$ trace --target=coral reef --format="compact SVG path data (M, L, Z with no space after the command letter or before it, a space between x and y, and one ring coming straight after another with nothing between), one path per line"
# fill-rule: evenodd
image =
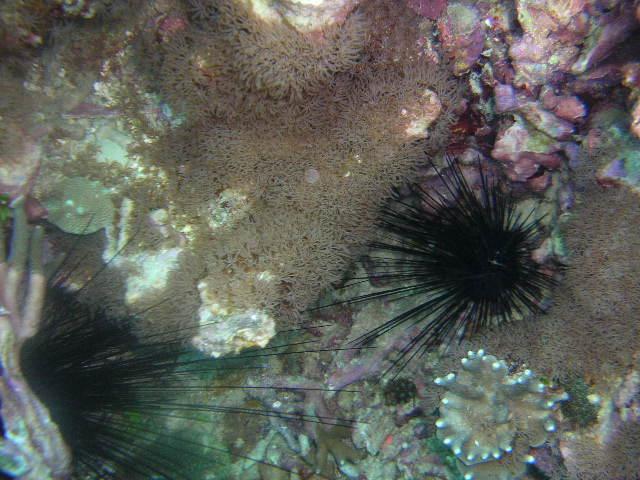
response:
M572 213L573 220L563 225L570 262L564 281L558 290L548 315L543 316L515 331L506 331L501 335L490 332L479 341L493 350L517 352L517 356L532 367L550 377L566 377L571 374L576 374L589 381L603 381L612 374L624 372L631 365L640 337L640 327L634 313L638 307L638 294L634 280L640 273L640 266L634 259L638 240L633 231L639 219L639 206L634 196L623 189L602 189L590 175L578 185L579 191ZM596 169L591 168L592 176Z
M577 377L582 378L590 392L586 401L592 404L588 411L598 410L597 421L592 418L577 432L563 435L562 450L571 478L590 479L606 477L632 479L635 467L631 459L637 455L627 450L620 456L611 456L607 452L616 445L617 438L635 434L638 424L634 419L619 420L625 401L618 406L613 398L625 378L636 370L637 347L640 340L640 326L637 321L638 297L636 280L640 274L640 268L635 259L639 241L635 230L638 220L638 199L624 187L603 189L596 181L595 174L599 167L586 159L576 173L576 197L572 212L572 219L563 227L570 264L563 283L555 294L554 304L548 314L513 331L491 332L481 336L475 344L486 345L494 351L509 352L517 361L525 363L548 378L563 378L563 383L570 382ZM569 402L567 408L579 407ZM628 447L630 440L620 440Z
M280 304L280 311L300 311L313 301L319 290L338 278L346 263L348 250L364 242L373 223L375 210L393 182L407 174L421 155L421 147L412 140L434 135L433 143L441 140L440 128L447 123L456 94L444 75L425 65L417 65L403 71L373 71L325 93L331 100L332 109L343 109L325 118L319 104L314 114L320 117L312 137L307 134L286 135L282 131L275 139L271 130L256 125L249 129L223 129L207 124L187 125L170 138L166 169L180 169L182 174L170 188L175 207L190 224L189 238L214 235L219 240L209 254L210 275L205 279L211 292L221 293L230 282L238 287L217 302L227 309L255 308L272 310ZM195 222L203 216L197 206L218 201L216 191L239 191L252 200L244 214L237 208L229 210L234 222L214 231ZM391 125L389 119L405 106L407 111ZM335 116L335 125L327 125L327 119ZM307 180L309 171L314 173L312 181Z
M468 352L468 356L461 360L463 370L456 374L452 373L434 380L434 384L448 389L440 404L440 417L437 421L438 433L444 444L450 447L461 463L460 467L466 479L510 479L522 477L526 463L534 463L536 458L529 453L530 447L538 447L547 441L547 436L557 428L554 413L558 403L569 398L566 394L554 392L529 370L510 373L507 364L482 350Z
M1 408L3 431L0 465L3 474L26 480L48 480L74 478L93 478L97 471L107 471L112 478L143 479L160 475L183 479L204 478L211 475L258 480L256 463L288 474L303 473L297 464L290 467L245 455L240 447L231 447L221 438L227 434L235 443L242 441L252 445L266 418L273 417L296 431L306 425L326 429L329 439L338 428L343 432L337 438L348 436L352 426L350 420L336 418L326 411L320 416L292 409L285 412L280 399L266 409L244 404L243 391L263 389L279 399L280 391L312 395L321 389L301 386L238 383L237 371L267 368L255 360L260 354L217 360L199 356L172 335L134 336L132 319L113 320L100 305L83 305L74 291L70 293L62 284L47 285L42 258L43 228L39 226L30 231L22 201L13 203L13 235L8 259L0 251L0 354L3 368L0 377ZM222 421L213 420L211 413L218 418L231 417L230 425L242 415L246 416L245 432L238 428L228 433ZM280 355L285 348L287 354L307 354L286 343L274 348L265 357ZM352 451L346 446L341 450L327 439L324 445L335 456ZM0 245L5 246L4 225L0 232ZM54 277L64 283L65 273ZM79 289L90 289L91 280ZM27 288L23 291L18 287L25 281ZM241 465L231 465L236 458Z
M214 425L184 424L206 446L227 446L218 477L248 480L324 477L356 480L498 478L600 479L635 480L638 475L638 347L640 340L638 277L640 158L639 6L637 0L510 1L422 0L6 0L0 4L0 223L9 224L14 199L24 201L20 219L51 226L43 245L46 260L71 251L61 265L65 286L82 300L127 319L136 334L198 347L216 362L239 362L228 377L207 379L207 388L183 396L265 415L226 416ZM376 339L375 347L352 342L415 304L380 300L319 310L309 308L321 297L323 306L389 288L389 280L378 274L362 248L381 232L376 221L394 186L405 199L409 182L440 198L451 198L428 163L441 164L442 151L456 158L472 192L481 192L480 163L502 191L513 193L516 212L540 218L541 235L526 253L532 265L561 282L538 300L541 313L423 353L421 360L406 364L401 380L381 378L420 330L418 324ZM481 369L483 393L492 378L517 379L529 368L548 392L553 380L572 396L548 417L565 417L554 441L538 446L546 408L536 409L536 391L524 395L534 403L482 402L448 392L443 398L478 405L464 418L441 404L432 379L454 369L462 352L483 348L505 361L496 372ZM29 464L45 478L42 450L48 445L26 427L47 429L45 416L22 424L28 405L1 376L5 471L24 476ZM434 427L437 415L461 428L481 424L485 450L472 452L473 443L460 445L461 461L443 441L464 434ZM20 380L14 366L16 329L3 330L3 371ZM354 429L303 420L306 414L357 419ZM492 416L500 405L513 414L507 423L478 420L478 412ZM13 299L1 287L3 316L28 313L5 305ZM513 453L505 453L497 439L514 434ZM526 426L520 413L528 408L541 416ZM64 203L81 190L80 211ZM245 390L229 389L229 378L244 380ZM351 271L366 281L344 286ZM525 455L535 455L536 463L523 472Z

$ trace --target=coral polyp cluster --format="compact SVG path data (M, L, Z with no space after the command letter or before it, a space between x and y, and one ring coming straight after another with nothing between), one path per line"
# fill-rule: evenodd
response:
M345 12L344 19L313 34L300 32L253 5L225 0L196 2L181 15L181 27L160 43L145 37L146 48L155 48L153 71L158 79L151 84L175 110L184 113L183 122L161 135L148 153L166 174L165 203L153 206L167 210L167 225L181 237L180 248L187 254L195 253L205 270L193 271L190 282L200 285L199 321L202 325L214 319L227 326L238 317L249 323L254 313L267 320L259 326L295 319L318 298L318 293L340 279L354 252L372 235L378 210L393 185L411 174L427 151L441 149L461 98L462 88L452 80L447 64L435 65L414 57L403 62L384 62L376 52L366 49L365 33L370 34L366 11ZM211 334L201 329L197 343L208 353L224 354L236 347L213 348ZM149 199L134 199L132 220L138 219ZM261 335L257 345L268 341L270 337ZM148 296L139 306L155 301Z
M535 457L529 453L529 448L541 446L557 427L555 413L558 403L568 398L567 394L554 392L529 369L510 374L506 362L486 353L482 349L475 352L469 351L467 356L461 360L462 370L457 374L452 373L434 380L435 384L447 389L440 406L440 417L436 422L438 433L444 444L450 447L458 459L466 480L489 480L518 478L524 471L526 464L535 462Z
M164 43L159 48L165 53L158 65L161 89L174 107L184 107L188 114L200 116L213 114L243 122L249 117L260 118L292 108L303 111L302 102L308 94L326 86L336 73L347 71L358 62L364 45L365 23L361 15L351 15L339 24L329 25L312 35L303 33L294 28L277 12L260 5L225 0L193 2L194 15L180 15L179 8L168 14L164 22L172 21L175 27L169 31L161 26ZM158 49L157 44L147 48Z

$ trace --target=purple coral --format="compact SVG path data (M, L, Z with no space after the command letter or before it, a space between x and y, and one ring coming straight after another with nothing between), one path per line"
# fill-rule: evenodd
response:
M459 75L468 72L478 59L484 47L484 25L477 9L472 5L459 2L453 2L448 5L445 12L438 22L438 28L443 46L448 55L452 60L454 74Z

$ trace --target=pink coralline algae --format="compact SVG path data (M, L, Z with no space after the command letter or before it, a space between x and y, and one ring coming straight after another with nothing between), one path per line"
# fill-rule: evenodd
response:
M573 124L559 118L550 112L544 109L536 102L528 102L519 109L526 120L537 127L536 128L554 139L565 140L569 138L574 131Z
M519 0L516 4L518 19L523 30L524 34L511 45L510 53L516 72L516 84L521 85L542 85L553 79L555 73L569 70L578 57L580 51L579 46L589 29L588 18L585 8L585 1L578 0L566 1Z
M635 27L635 20L630 2L622 2L617 5L612 5L611 11L605 13L592 2L585 0L557 1L529 0L519 0L516 4L518 20L524 33L511 44L509 52L516 74L516 85L530 87L558 81L566 74L578 75L588 71L612 53L616 46L627 38Z
M494 90L496 112L501 113L517 111L521 113L524 118L537 129L551 137L560 140L565 140L571 137L575 130L575 125L581 122L586 117L587 109L583 102L577 96L557 95L549 88L545 87L541 92L539 101L530 101L523 92L518 92L510 85L497 84Z
M586 119L588 111L582 99L575 95L559 94L550 86L541 87L537 100L525 89L517 89L508 84L496 83L494 89L495 112L514 115L516 123L507 123L500 129L492 151L492 158L505 162L510 180L521 182L531 180L530 187L537 191L544 190L550 181L540 169L551 170L558 169L563 160L561 151L572 163L575 159L577 146L572 141L574 135Z
M587 109L583 102L576 96L560 95L556 95L551 88L544 88L540 95L540 99L544 108L550 111L560 118L570 122L578 122L585 118L587 113Z
M572 80L569 81L570 89L577 94L591 93L590 94L602 95L610 89L620 83L622 75L618 64L605 64L594 68Z
M498 83L494 88L495 109L497 113L503 113L516 110L519 106L519 102L516 96L516 91L511 85Z
M609 13L601 16L591 30L579 59L575 62L571 69L572 73L577 74L585 72L605 58L622 42L626 39L636 26L636 22L633 16L630 5L626 6L624 4L619 13Z
M447 7L445 12L438 22L438 27L440 38L448 57L452 59L454 74L460 75L468 71L475 64L483 50L484 42L484 26L478 11L474 6L461 3L451 3Z
M508 176L513 181L523 182L535 175L541 166L550 169L558 168L563 159L557 154L562 151L564 146L562 142L557 141L541 132L537 132L526 125L525 121L519 120L507 128L499 132L491 154L494 159L504 162Z
M520 112L524 118L539 130L554 138L562 140L569 138L575 129L575 125L581 123L587 115L587 108L581 99L576 96L566 95L557 95L552 88L547 86L543 87L537 101L532 101L530 96L525 91L516 90L513 86L497 83L494 89L495 109L497 113L502 113L516 111Z

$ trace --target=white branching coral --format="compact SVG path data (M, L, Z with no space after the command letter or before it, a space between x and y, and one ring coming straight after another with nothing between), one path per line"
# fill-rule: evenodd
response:
M444 377L435 379L435 384L447 389L440 406L440 417L436 422L439 438L450 448L459 460L459 466L466 480L509 480L519 478L524 472L527 463L536 462L529 449L543 444L551 432L557 430L554 415L558 402L568 399L568 394L554 392L529 369L511 374L505 362L478 349L478 352L468 352L468 357L461 359L462 369L458 374L450 373Z

